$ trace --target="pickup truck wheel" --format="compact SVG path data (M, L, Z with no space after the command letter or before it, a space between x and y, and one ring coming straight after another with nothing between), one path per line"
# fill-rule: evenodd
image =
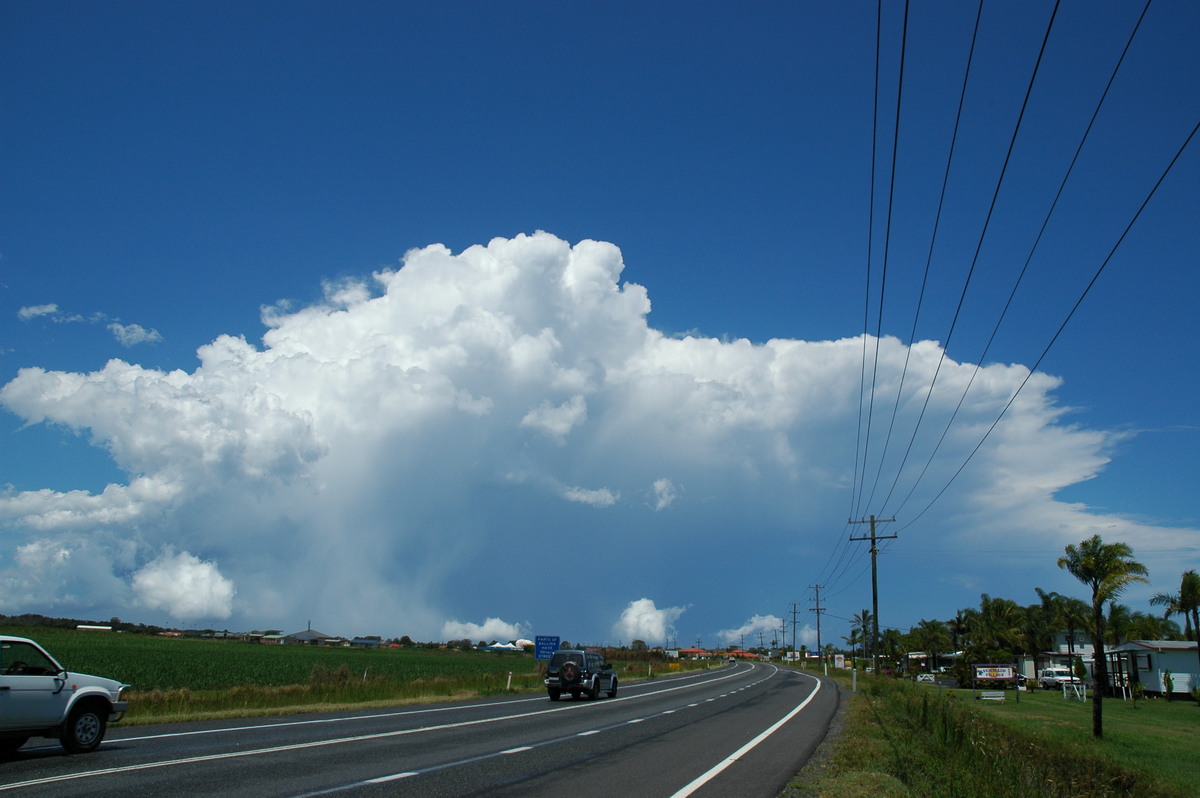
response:
M93 702L89 702L76 707L72 710L64 727L60 742L69 753L87 753L97 748L103 739L106 727L108 713L107 708Z
M557 689L548 689L549 699L552 701L558 701L561 695L561 691Z
M614 677L611 682L607 695L610 698L615 698L617 694L618 686L618 680Z
M0 752L7 753L14 752L26 743L29 737L15 737L11 738L0 739Z

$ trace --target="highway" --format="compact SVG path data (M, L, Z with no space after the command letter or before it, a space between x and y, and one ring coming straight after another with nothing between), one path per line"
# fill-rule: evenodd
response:
M35 739L0 763L0 798L11 796L190 796L194 795L315 796L588 796L774 796L802 766L823 738L838 706L838 691L833 682L775 665L740 663L705 671L621 684L616 698L551 701L543 694L338 713L282 716L233 721L141 726L111 725L104 744L93 754L69 756L52 741Z

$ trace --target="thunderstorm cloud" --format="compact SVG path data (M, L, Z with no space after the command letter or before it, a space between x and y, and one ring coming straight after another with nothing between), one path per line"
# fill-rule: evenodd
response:
M726 638L772 628L757 596L823 557L838 534L853 479L864 339L751 341L668 335L651 327L648 290L621 278L625 265L616 245L586 240L574 245L540 232L453 252L440 244L409 251L398 268L325 286L324 300L301 308L282 303L264 308L261 343L225 334L199 347L195 369L164 371L115 358L87 373L26 368L0 390L0 403L26 425L44 424L83 434L126 476L100 491L8 490L0 494L0 606L20 610L106 617L141 610L164 620L221 621L223 626L302 628L306 619L345 633L506 639L537 632L598 641L605 636L661 642L676 631L688 606L722 607ZM922 521L923 542L958 546L991 541L1056 548L1094 533L1166 549L1185 533L1098 514L1055 499L1056 491L1095 475L1106 463L1113 436L1072 425L1052 395L1060 380L1035 373L955 486ZM946 419L973 375L969 396L924 478L933 490L944 485L1030 372L1021 365L973 365L946 360L926 414L934 430ZM896 395L908 362L897 418L911 424L942 353L937 342L878 342L879 395ZM134 325L113 325L124 344L158 341L157 333ZM23 307L27 321L60 313L55 305ZM921 463L934 445L921 439L911 456Z

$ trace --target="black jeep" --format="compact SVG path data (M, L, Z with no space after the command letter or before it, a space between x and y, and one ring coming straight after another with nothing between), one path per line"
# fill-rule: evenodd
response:
M618 687L618 678L603 655L595 652L579 650L561 650L554 653L548 665L545 683L551 700L556 702L565 691L577 699L584 693L591 699L597 699L602 689L610 698L616 696Z

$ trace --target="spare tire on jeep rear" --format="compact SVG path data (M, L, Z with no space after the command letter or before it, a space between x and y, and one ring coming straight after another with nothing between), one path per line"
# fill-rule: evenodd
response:
M580 677L580 665L576 662L569 660L560 664L559 673L559 677L562 684L570 684L578 681Z

